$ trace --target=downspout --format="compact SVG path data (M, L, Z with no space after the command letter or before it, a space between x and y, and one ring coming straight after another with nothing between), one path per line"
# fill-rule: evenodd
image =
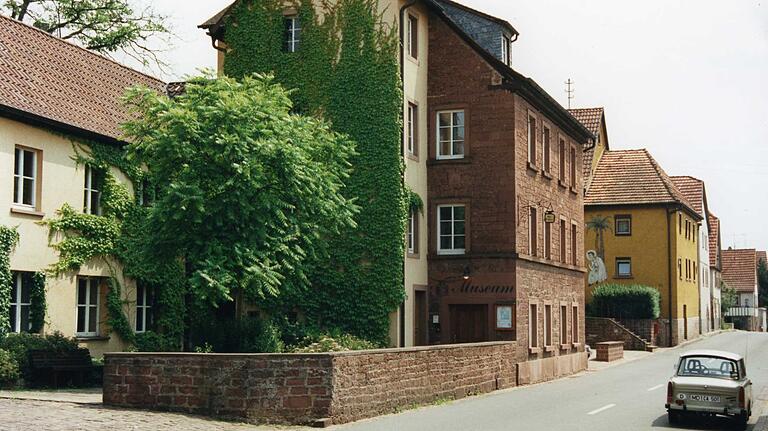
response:
M399 58L401 85L401 94L403 94L403 100L401 100L401 117L404 117L403 107L404 105L405 82L404 57L405 57L404 48L405 26L404 28L405 14L406 10L415 4L417 0L409 0L399 9L399 37L400 43ZM405 299L399 309L398 327L400 328L398 332L400 340L398 344L399 347L405 347ZM402 262L402 284L405 290L405 257ZM401 157L404 157L405 149L405 140L404 135L401 138ZM401 180L403 189L406 188L404 171Z
M668 264L668 310L669 332L669 343L672 347L672 337L673 333L672 326L672 313L673 309L672 304L672 279L673 264L672 251L672 231L671 227L670 216L674 214L674 208L670 209L667 209L667 242Z

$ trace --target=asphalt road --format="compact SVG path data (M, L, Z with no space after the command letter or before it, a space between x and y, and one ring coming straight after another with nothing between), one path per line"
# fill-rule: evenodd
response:
M705 348L732 351L743 355L747 352L747 372L753 383L754 409L748 430L756 430L755 424L761 414L768 414L763 408L768 397L768 333L728 332L700 340L683 347L661 351L643 358L595 372L589 372L547 383L503 391L437 406L433 406L335 427L339 431L396 431L545 430L585 430L594 431L671 429L664 408L667 381L673 372L675 360L682 351ZM705 421L688 421L680 428L699 430L732 429L733 425L726 417Z

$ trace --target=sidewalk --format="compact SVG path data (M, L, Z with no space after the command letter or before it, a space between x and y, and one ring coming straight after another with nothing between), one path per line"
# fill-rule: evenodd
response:
M39 390L0 390L0 399L25 400L72 403L72 404L91 405L98 405L102 404L102 388L88 388L86 389Z

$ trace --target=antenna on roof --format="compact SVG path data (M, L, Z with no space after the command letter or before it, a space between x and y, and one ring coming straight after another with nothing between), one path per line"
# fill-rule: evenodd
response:
M574 82L569 78L566 82L565 80L566 87L565 91L567 94L567 101L568 109L571 109L571 100L574 99L574 95L575 89L573 88Z

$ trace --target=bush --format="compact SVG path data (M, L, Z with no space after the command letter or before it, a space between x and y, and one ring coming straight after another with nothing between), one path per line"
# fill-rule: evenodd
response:
M193 337L193 345L206 352L211 350L218 353L276 353L284 350L280 329L271 321L253 317L247 317L239 319L211 319L195 324L192 331Z
M658 290L649 286L637 285L603 284L593 289L592 300L588 307L589 316L631 319L655 319L659 317L660 311L660 294Z
M0 340L0 349L7 351L13 359L25 380L30 381L32 377L28 357L28 351L33 350L45 350L57 352L72 351L78 349L77 341L73 338L69 338L57 331L52 334L44 336L36 334L22 333L12 333Z
M371 350L379 347L375 343L347 334L332 335L328 334L320 336L316 340L312 337L307 337L301 345L293 346L288 351L295 353L311 353L334 352L360 350Z
M0 348L0 387L14 385L20 376L19 366L11 353Z
M177 338L151 331L147 331L147 332L136 334L135 343L131 350L141 352L175 352L181 350L180 340Z

